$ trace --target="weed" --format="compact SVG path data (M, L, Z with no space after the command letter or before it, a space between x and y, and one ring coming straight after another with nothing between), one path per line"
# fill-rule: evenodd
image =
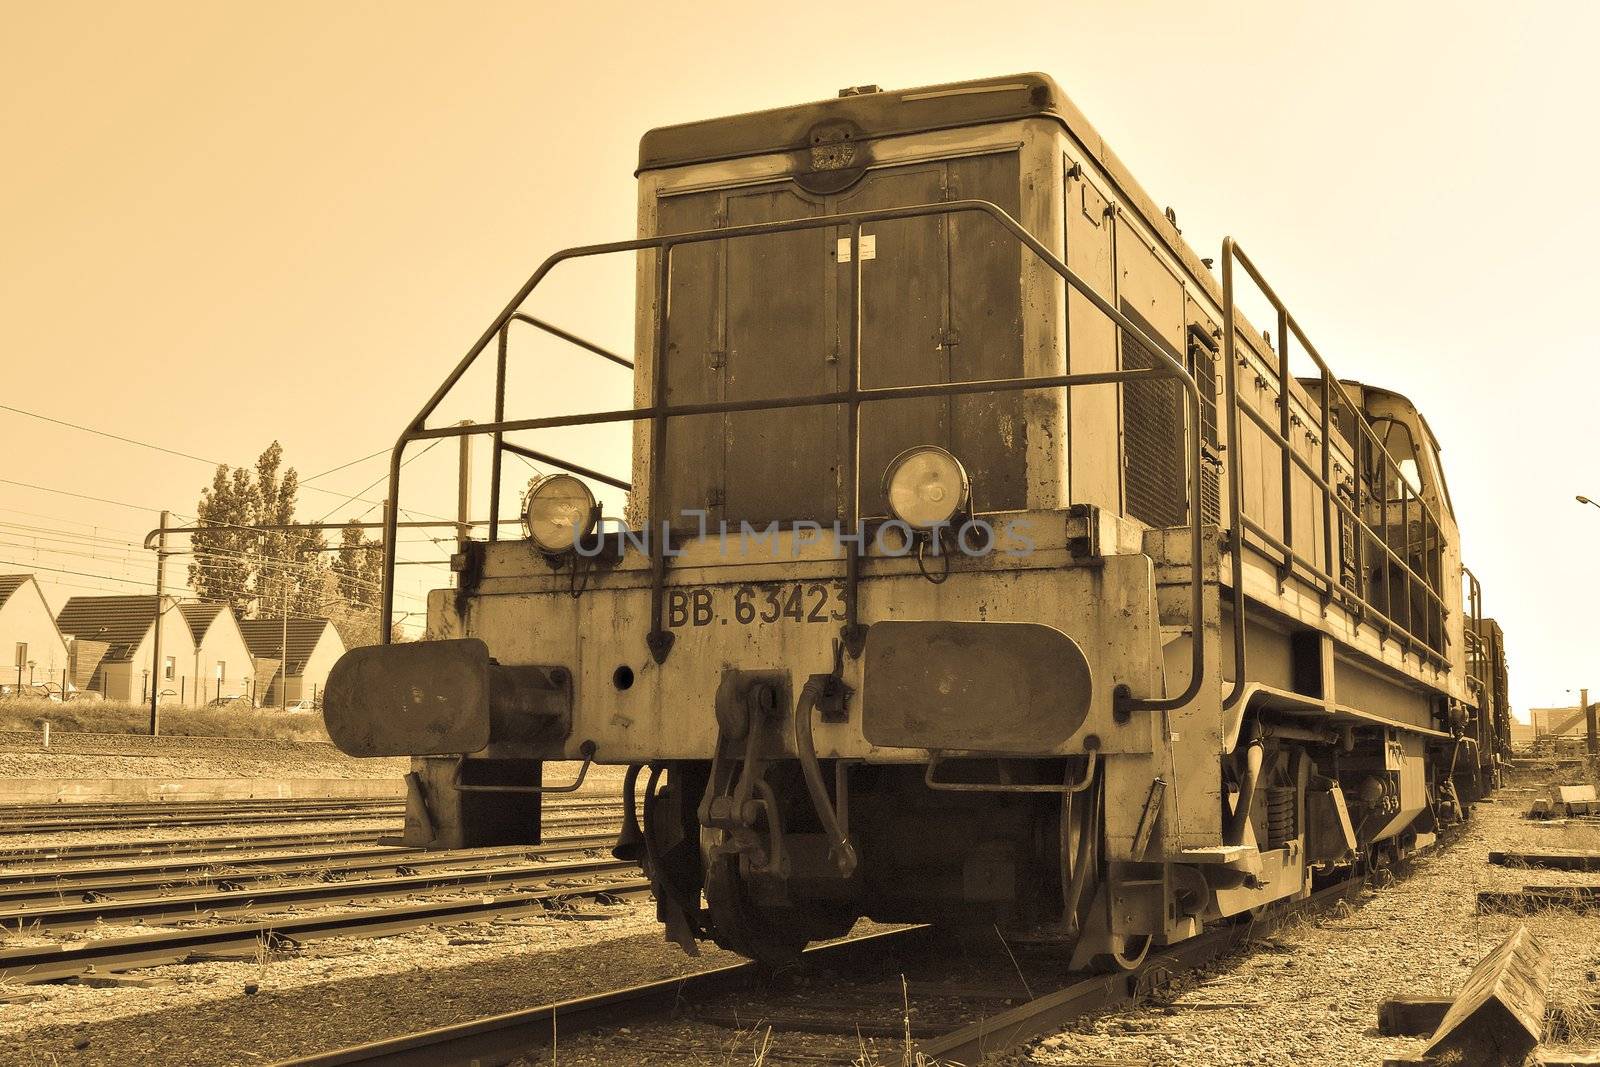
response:
M276 708L253 708L246 704L217 708L162 706L159 712L162 733L179 736L269 739L327 742L328 738L320 713L313 711L281 711ZM149 705L117 702L75 701L64 703L25 699L0 700L0 732L38 733L48 721L55 739L67 733L146 734L149 728Z

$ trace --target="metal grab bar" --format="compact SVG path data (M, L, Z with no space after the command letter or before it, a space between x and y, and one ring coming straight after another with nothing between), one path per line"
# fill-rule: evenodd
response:
M1204 676L1204 588L1200 561L1204 555L1199 505L1203 497L1201 392L1180 355L1123 314L1000 207L986 200L966 200L751 224L576 247L555 253L544 261L440 385L398 439L390 458L389 499L398 501L401 458L409 442L431 438L491 433L499 443L507 431L651 420L649 530L660 530L662 498L661 471L668 420L675 416L839 404L847 404L851 434L846 454L847 524L852 530L860 520L859 404L869 401L1127 382L1149 377L1174 378L1184 391L1187 406L1192 646L1190 678L1183 693L1165 698L1126 698L1120 706L1129 710L1173 711L1189 703L1199 692ZM758 401L673 405L665 403L667 309L672 252L677 246L847 225L858 245L863 224L964 212L979 213L991 217L1073 289L1159 358L1155 368L869 389L860 387L861 309L861 256L852 256L855 283L851 311L851 347L846 390ZM575 416L513 420L504 419L505 329L529 295L555 266L571 258L656 249L652 403L646 407ZM500 335L495 419L493 423L429 428L424 423L496 336ZM662 538L651 537L652 629L646 640L658 661L664 659L672 644L672 633L661 628L666 561ZM846 556L846 645L858 652L859 549L852 541ZM386 529L380 634L388 642L393 605L394 538Z
M936 770L940 763L950 757L940 750L931 750L924 777L924 784L929 790L957 792L1029 793L1048 793L1062 795L1073 795L1085 791L1093 781L1097 764L1098 752L1092 749L1087 752L1083 774L1076 780L1069 780L1059 784L1015 783L1009 781L1009 769L1004 757L995 757L998 781L994 783L969 783L942 781L936 779Z
M583 785L598 748L593 740L585 740L580 747L582 762L575 778L571 783L557 786L501 784L486 784L464 783L462 779L466 761L464 757L458 761L450 782L451 788L462 792L499 793L574 793Z

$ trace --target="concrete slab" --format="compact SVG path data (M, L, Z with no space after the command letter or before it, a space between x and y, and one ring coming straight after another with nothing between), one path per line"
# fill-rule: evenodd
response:
M184 779L128 778L124 779L0 779L0 804L95 803L267 799L402 799L406 793L402 779L267 779L253 778Z

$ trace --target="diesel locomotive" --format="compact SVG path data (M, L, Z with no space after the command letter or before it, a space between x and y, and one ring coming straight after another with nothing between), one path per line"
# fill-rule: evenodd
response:
M459 542L453 587L431 593L425 639L349 651L327 684L325 721L336 744L355 756L409 755L407 843L444 848L539 841L543 794L573 788L566 766L625 765L626 822L616 849L648 874L667 936L692 952L700 939L775 962L860 920L996 926L1011 940L1056 945L1075 967L1133 968L1155 947L1292 898L1357 865L1384 866L1427 846L1497 783L1509 723L1503 640L1466 568L1437 441L1412 401L1378 384L1338 379L1256 265L1234 241L1202 261L1051 78L1030 74L899 91L860 86L828 101L650 130L639 146L637 238L558 252L543 263L401 435L391 461L389 500L399 501L405 452L439 437L485 436L494 450L487 523ZM529 298L556 265L611 254L636 261L634 352L622 356L527 310ZM554 337L565 358L608 362L633 376L632 408L551 415L505 387L512 327ZM548 431L608 426L633 436L628 477L534 447ZM497 361L493 416L472 426L429 421L479 358ZM547 472L522 492L500 469L503 455L535 459ZM397 518L389 509L382 633L390 632ZM626 515L603 520L595 488L627 490ZM1266 310L1259 326L1247 322L1235 298Z

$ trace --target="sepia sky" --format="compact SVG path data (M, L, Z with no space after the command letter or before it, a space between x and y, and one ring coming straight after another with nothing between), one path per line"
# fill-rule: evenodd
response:
M1036 69L1053 75L1205 257L1230 233L1243 241L1338 372L1409 394L1438 434L1469 561L1508 634L1515 705L1573 704L1577 686L1600 687L1600 510L1578 506L1574 494L1600 495L1600 344L1596 338L1600 149L1590 131L1600 91L1600 6L1588 3L1128 3L586 6L515 3L0 3L0 404L183 453L182 457L0 409L0 571L36 569L54 605L77 592L147 590L154 563L136 546L162 507L190 517L213 462L248 463L274 438L305 478L382 451L542 257L561 246L632 236L637 138L651 126L816 99L864 82L895 88ZM623 348L632 343L626 266L566 281L567 320ZM377 517L382 457L330 472L302 492L301 518ZM600 365L551 380L520 379L512 403L626 405L626 377ZM453 442L415 460L411 515L450 515ZM420 592L447 580L436 566L403 569L399 610L421 611ZM405 558L442 560L449 552L417 532L402 539ZM611 470L626 470L626 441L591 442ZM449 412L486 420L487 407Z

